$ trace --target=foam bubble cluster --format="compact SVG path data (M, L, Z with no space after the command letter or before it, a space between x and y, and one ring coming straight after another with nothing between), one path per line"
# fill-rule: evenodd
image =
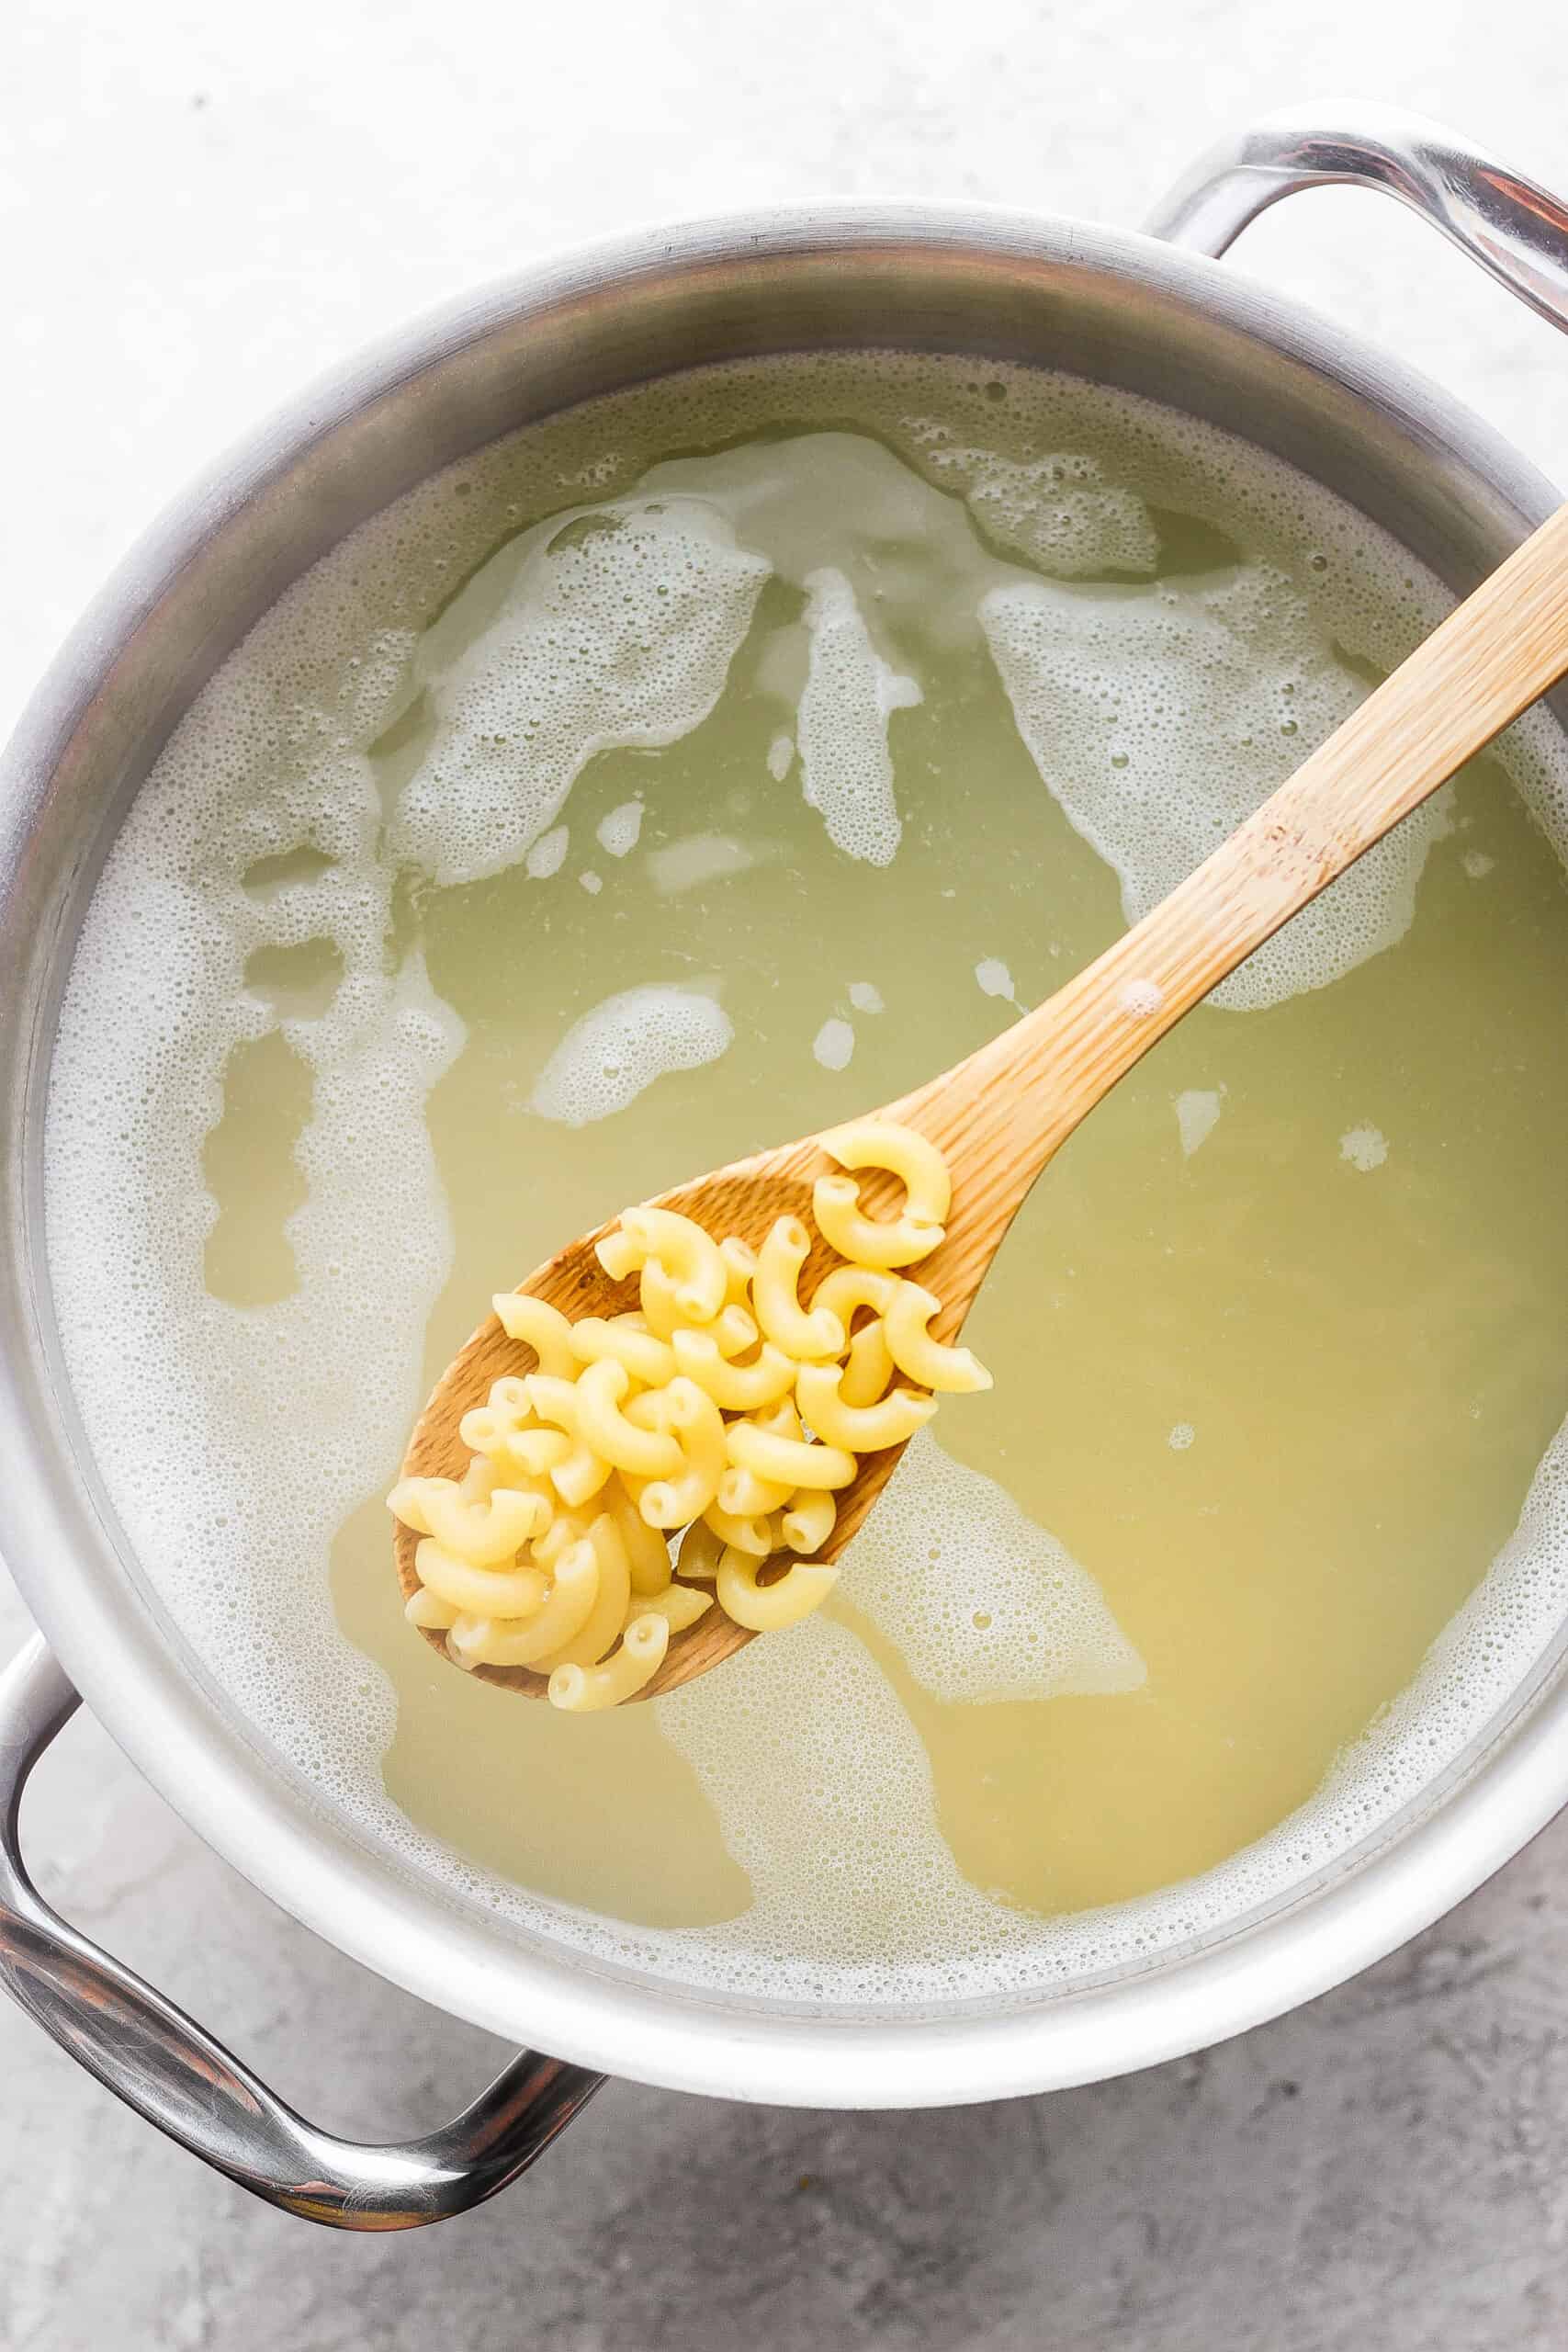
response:
M734 1041L733 1024L716 997L696 988L654 982L615 994L581 1017L551 1054L528 1098L528 1108L542 1118L577 1128L624 1109L664 1074L697 1069L716 1060Z
M961 482L967 505L993 540L1058 578L1072 579L1118 572L1146 575L1154 571L1158 556L1158 537L1145 501L1126 488L1106 481L1100 463L1084 453L1062 452L1018 462L979 447L954 447L948 429L932 423L920 435L928 459L937 476Z
M336 1632L325 1566L336 1528L364 1497L367 1461L395 1455L419 1378L423 1317L451 1262L446 1212L422 1109L430 1089L462 1048L463 1024L432 989L417 950L389 974L382 946L391 918L389 876L377 864L377 795L364 759L281 741L262 713L201 711L164 757L110 856L85 923L56 1043L49 1132L51 1266L77 1393L123 1520L179 1619L250 1714L311 1775L358 1795L368 1754L391 1730L389 1696ZM201 1147L220 1109L220 1074L234 1046L265 1034L277 1015L243 986L244 963L256 947L332 942L343 973L327 1008L280 1025L312 1076L312 1110L295 1153L309 1191L287 1227L299 1276L292 1295L264 1309L236 1307L203 1284L203 1245L217 1213L202 1184ZM243 771L264 745L283 773L231 829L213 779ZM321 870L277 888L246 888L246 873L306 841L328 854Z
M1182 1155L1190 1159L1209 1137L1220 1117L1225 1088L1222 1086L1216 1089L1188 1089L1174 1098Z
M553 823L588 758L613 746L667 744L691 730L716 702L768 568L764 559L738 548L721 515L691 500L595 509L587 515L542 526L503 612L431 691L436 727L426 758L404 790L392 824L392 851L445 883L479 878L516 863Z
M451 1267L449 1225L422 1107L464 1039L399 923L400 882L469 880L529 857L541 907L567 857L566 798L596 749L667 741L713 708L772 572L818 601L782 671L804 685L818 642L812 787L870 842L887 839L888 801L829 780L834 745L886 744L886 690L863 618L875 590L833 536L848 500L879 542L887 593L914 579L898 551L919 538L923 621L942 643L969 644L982 620L1032 750L1073 820L1116 865L1131 914L1169 885L1355 701L1359 664L1392 667L1450 601L1393 542L1281 463L1155 405L1045 374L945 358L837 353L691 373L542 423L430 481L349 537L284 597L198 697L128 814L96 888L64 998L51 1072L44 1193L50 1266L70 1378L111 1502L160 1601L243 1722L364 1837L479 1911L679 1983L818 2004L1015 1995L1149 1958L1281 1898L1420 1797L1511 1701L1568 1611L1568 1433L1548 1451L1512 1541L1404 1693L1303 1810L1217 1871L1136 1903L1063 1919L1028 1917L966 1883L940 1834L926 1753L891 1685L851 1631L814 1620L655 1704L706 1788L755 1895L742 1917L697 1933L630 1928L502 1881L418 1828L388 1799L379 1771L395 1711L387 1681L340 1634L329 1602L329 1549L344 1519L384 1483L421 1399L423 1324ZM1079 1569L995 1495L985 1556L958 1539L969 1476L913 1455L905 1579L895 1578L888 1525L873 1520L852 1573L916 1675L953 1695L1109 1686L1138 1661ZM202 1252L216 1215L201 1163L234 1047L276 1030L310 1071L311 1108L296 1152L308 1196L287 1223L298 1279L287 1298L242 1309L209 1293ZM728 1020L710 993L631 989L598 1007L557 1048L536 1085L547 1116L590 1117L728 1045ZM1316 985L1398 933L1436 819L1407 825L1230 985L1236 1005ZM1088 586L1148 571L1160 509L1176 507L1242 537L1257 559L1203 587ZM1568 850L1568 775L1551 724L1539 716L1501 739L1513 776L1559 855ZM657 891L679 896L751 860L754 847L709 832L634 853ZM326 1001L288 1011L244 980L254 953L329 946ZM420 650L474 598L483 607L459 658L434 671ZM754 430L770 439L655 469L662 450L739 444ZM558 513L562 490L605 503Z
M740 1919L693 1936L693 1944L718 1954L739 1940L754 1954L777 1953L789 1977L827 1965L838 1980L870 1991L899 1974L914 1993L948 1990L977 1963L1018 1964L1031 1939L1027 1923L967 1883L956 1866L937 1821L931 1763L919 1735L881 1670L852 1632L818 1615L752 1644L718 1672L653 1702L666 1735L692 1765L718 1816L726 1844L752 1883L752 1905Z
M901 1654L913 1677L941 1701L964 1702L1113 1694L1140 1688L1147 1679L1144 1663L1118 1626L1092 1577L1053 1535L1027 1517L997 1482L953 1460L926 1430L914 1437L869 1519L843 1556L840 1589Z
M617 858L624 858L635 849L639 838L644 811L642 800L634 797L606 813L596 829L596 838L607 854Z
M887 736L890 713L920 701L917 682L894 673L875 651L847 578L830 567L808 575L806 621L810 645L807 676L798 707L798 743L807 800L822 813L831 841L845 853L876 865L891 864L901 837Z
M1033 581L992 590L981 608L985 628L1021 729L1043 778L1075 827L1117 871L1129 925L1151 910L1348 717L1366 690L1315 630L1306 603L1271 566L1248 565L1206 587L1077 587ZM1259 1007L1331 982L1402 936L1414 918L1416 888L1428 851L1448 822L1440 795L1394 830L1212 994L1216 1006Z

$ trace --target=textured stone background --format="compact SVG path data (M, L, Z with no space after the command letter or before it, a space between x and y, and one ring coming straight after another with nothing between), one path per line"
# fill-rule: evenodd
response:
M7 721L80 604L164 494L253 418L368 334L553 244L645 219L814 192L973 196L1133 222L1199 147L1256 110L1327 91L1395 98L1447 118L1560 188L1568 187L1567 77L1557 7L1528 0L1506 15L1450 0L1102 0L1078 13L1029 0L574 1L572 6L279 0L243 12L179 0L11 0L0 89L0 185L8 364L0 385L6 561L0 572L0 722ZM607 2090L531 2180L465 2222L412 2240L333 2240L263 2210L140 2126L7 2008L0 2009L0 2344L9 2352L265 2346L274 2352L557 2345L564 2352L921 2346L931 2352L1518 2352L1568 2337L1568 1819L1443 1925L1352 1985L1219 2052L1100 2088L985 2109L886 2118L742 2109L622 2086ZM279 1915L195 1842L90 1723L78 1721L39 1777L28 1828L39 1879L75 1917L206 2018L324 2123L369 2134L431 2126L497 2062L493 2045L353 1969ZM1246 240L1243 266L1401 349L1568 479L1568 348L1392 205L1334 190L1274 212ZM23 1636L27 1618L0 1576L0 1653Z

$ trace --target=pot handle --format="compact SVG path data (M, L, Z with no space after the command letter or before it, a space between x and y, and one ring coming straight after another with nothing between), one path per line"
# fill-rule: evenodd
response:
M1145 225L1150 234L1218 258L1258 213L1303 187L1337 184L1363 185L1393 195L1429 221L1507 288L1558 327L1568 329L1568 205L1483 151L1416 113L1370 104L1275 111L1211 151L1172 188Z
M523 2051L457 2120L426 2137L400 2144L360 2145L322 2132L302 2120L190 2018L59 1917L38 1894L20 1859L17 1821L23 1790L35 1764L80 1702L42 1638L34 1638L0 1675L0 1981L68 2053L151 2123L247 2190L293 2213L329 2226L359 2231L401 2230L445 2219L490 2198L527 2168L601 2086L603 2075L543 2055Z

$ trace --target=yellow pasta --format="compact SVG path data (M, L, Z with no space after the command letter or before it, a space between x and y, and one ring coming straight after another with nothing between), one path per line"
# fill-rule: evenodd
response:
M744 1365L727 1360L712 1330L677 1329L671 1343L673 1363L682 1374L696 1382L722 1410L750 1412L765 1408L788 1394L795 1381L796 1363L770 1340L762 1341L757 1358Z
M478 1613L460 1615L446 1636L448 1654L460 1666L536 1667L581 1633L594 1611L600 1586L599 1556L592 1543L581 1537L565 1546L554 1567L549 1593L533 1616L519 1623L501 1623Z
M945 1237L942 1226L927 1226L905 1214L890 1221L874 1218L860 1210L860 1185L850 1176L824 1175L813 1186L813 1213L818 1228L832 1248L859 1265L875 1269L894 1269L915 1261L931 1252Z
M673 1478L653 1480L644 1487L637 1504L642 1516L650 1526L675 1530L703 1514L716 1497L718 1482L727 1464L725 1426L714 1400L692 1380L679 1376L661 1391L647 1393L631 1403L633 1415L671 1433L679 1442L682 1465Z
M861 1407L872 1405L883 1396L892 1380L895 1365L886 1341L884 1319L879 1316L852 1334L844 1363L840 1395L847 1405Z
M491 1463L505 1483L547 1482L548 1472L565 1459L572 1448L572 1440L562 1430L537 1425L495 1431L491 1422L479 1420L490 1409L479 1407L464 1418L458 1430L465 1442Z
M581 1427L581 1404L576 1381L536 1373L526 1377L525 1385L538 1418L566 1435L570 1442L565 1453L549 1466L548 1476L558 1496L570 1507L576 1510L596 1495L607 1480L613 1464L584 1439Z
M756 1318L745 1307L732 1304L725 1306L712 1322L703 1328L714 1340L721 1356L727 1361L747 1356L759 1345L761 1335Z
M663 1386L680 1368L669 1345L648 1329L632 1328L626 1318L586 1317L570 1326L572 1351L581 1365L588 1365L607 1358L621 1364L632 1378L647 1387Z
M756 1270L757 1257L751 1247L738 1237L730 1236L720 1241L718 1247L727 1272L727 1304L750 1307L751 1282Z
M606 1273L615 1282L626 1280L643 1265L647 1254L631 1234L623 1228L618 1228L603 1237L594 1246L596 1256Z
M729 1460L739 1467L753 1469L761 1476L792 1487L837 1489L851 1484L857 1467L852 1453L833 1446L817 1444L761 1429L753 1422L742 1420L730 1425L724 1434Z
M624 1364L608 1357L587 1365L575 1385L578 1434L581 1442L616 1469L648 1480L677 1477L682 1467L682 1448L669 1431L639 1427L626 1418L619 1408L631 1390L631 1377Z
M712 1320L724 1306L728 1287L728 1272L716 1243L696 1221L666 1209L642 1207L626 1210L620 1225L644 1250L645 1262L653 1259L676 1283L676 1304L686 1319L699 1324Z
M804 1439L806 1435L801 1418L793 1396L784 1396L773 1405L749 1417L756 1428L768 1432L796 1440Z
M756 1633L777 1630L800 1621L825 1601L839 1576L836 1566L810 1561L793 1560L782 1577L764 1588L757 1582L760 1562L728 1546L721 1557L716 1576L716 1593L719 1603L736 1623Z
M637 1309L575 1322L529 1294L498 1294L494 1311L510 1337L536 1352L537 1370L500 1379L458 1426L471 1459L463 1478L402 1478L388 1499L415 1535L418 1586L404 1607L410 1623L444 1638L459 1665L529 1666L547 1677L550 1701L567 1712L600 1712L649 1688L673 1638L716 1606L750 1633L795 1623L828 1598L839 1572L817 1557L838 1527L838 1494L853 1481L860 1456L904 1443L935 1411L935 1392L990 1386L973 1353L932 1339L937 1297L899 1273L942 1241L952 1192L943 1157L928 1140L888 1120L855 1122L822 1140L844 1173L818 1178L812 1195L820 1235L844 1261L820 1278L807 1306L799 1292L813 1238L798 1216L779 1216L758 1250L662 1207L632 1208L594 1247L612 1280L638 1279ZM897 1215L875 1217L862 1209L856 1170L886 1170L904 1188Z
M550 1474L551 1481L563 1502L572 1509L578 1509L599 1494L611 1474L611 1464L584 1443L579 1442Z
M682 1577L710 1581L716 1576L717 1564L727 1540L705 1518L697 1521L684 1532L680 1543L677 1566Z
M716 1498L717 1507L731 1517L741 1520L766 1517L787 1503L794 1490L788 1484L761 1478L755 1471L730 1465L720 1477Z
M825 1490L798 1489L783 1513L779 1523L782 1544L794 1554L811 1555L819 1550L832 1531L837 1520L837 1506L831 1494Z
M574 1634L536 1659L540 1670L549 1674L559 1665L592 1666L603 1657L625 1624L630 1593L629 1560L626 1549L612 1517L603 1512L592 1521L586 1541L598 1566L596 1590L590 1609Z
M473 1453L498 1457L513 1438L538 1426L523 1379L510 1376L493 1383L485 1405L471 1408L460 1420L458 1434Z
M959 1393L988 1390L992 1385L991 1376L969 1350L945 1347L933 1340L926 1328L941 1304L935 1296L914 1283L902 1282L883 1319L887 1344L897 1367L932 1391Z
M702 1523L725 1544L763 1559L775 1548L773 1532L770 1521L764 1517L740 1519L725 1512L716 1500L701 1514Z
M810 1237L800 1219L784 1216L775 1221L761 1247L752 1282L752 1297L757 1319L763 1334L784 1352L801 1361L814 1361L839 1356L845 1344L845 1329L839 1317L827 1308L802 1309L797 1294L798 1275L810 1250Z
M453 1480L436 1477L401 1478L388 1499L395 1516L415 1532L434 1538L446 1550L475 1566L489 1566L513 1558L525 1542L545 1530L552 1515L549 1504L535 1494L498 1487L480 1501L464 1495Z
M407 1623L422 1629L444 1631L450 1628L460 1612L450 1603L443 1600L428 1587L421 1584L406 1600L403 1612Z
M650 1260L641 1268L639 1295L643 1315L649 1329L668 1343L681 1329L698 1329L710 1334L724 1359L746 1353L758 1343L759 1334L754 1317L739 1302L725 1303L712 1318L696 1317L682 1301L679 1285L656 1260Z
M852 1330L855 1313L869 1308L876 1317L884 1316L900 1278L895 1273L859 1264L847 1264L833 1269L819 1281L813 1295L813 1309L826 1307L837 1317L847 1333Z
M642 1517L637 1502L623 1479L615 1479L606 1490L605 1502L626 1548L631 1586L634 1595L649 1598L661 1592L670 1583L672 1570L668 1544L662 1533L649 1525Z
M640 1614L656 1613L663 1618L671 1634L684 1631L710 1610L714 1603L714 1595L694 1591L689 1585L672 1583L652 1597L641 1597L634 1593L628 1608L628 1623Z
M551 1674L547 1691L551 1703L564 1712L594 1712L616 1706L646 1686L664 1659L671 1628L663 1617L649 1611L634 1618L626 1627L614 1657L590 1668L570 1661L556 1668Z
M499 1618L522 1618L538 1610L546 1600L550 1583L543 1569L534 1565L510 1569L480 1566L450 1552L434 1538L426 1538L416 1547L415 1563L422 1584L459 1612Z
M548 1303L525 1293L499 1294L492 1300L493 1308L508 1337L531 1347L538 1357L539 1368L544 1373L570 1377L576 1367L570 1342L570 1324L567 1317Z
M825 1443L859 1454L905 1443L935 1413L935 1399L900 1387L873 1405L858 1407L846 1403L840 1393L844 1372L840 1366L802 1365L796 1377L796 1396L802 1415Z
M951 1203L951 1182L945 1159L940 1148L910 1127L887 1120L863 1119L847 1125L821 1137L822 1149L847 1170L885 1169L899 1178L906 1189L905 1215L919 1224L940 1227L945 1221Z
M540 1421L565 1432L573 1439L578 1436L579 1407L576 1381L581 1368L574 1361L570 1377L536 1373L525 1376L524 1384L535 1413Z
M649 1259L641 1267L639 1277L639 1302L642 1314L650 1331L668 1343L677 1329L694 1320L683 1308L679 1298L677 1283L656 1260Z
M587 1537L589 1522L586 1516L578 1512L563 1511L558 1513L544 1535L536 1539L531 1547L531 1556L535 1562L552 1570L568 1547Z

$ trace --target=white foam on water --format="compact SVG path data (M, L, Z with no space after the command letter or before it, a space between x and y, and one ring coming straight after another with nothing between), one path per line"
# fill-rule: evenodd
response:
M874 1511L843 1556L840 1590L900 1653L911 1675L936 1698L953 1702L1048 1699L1064 1695L1111 1695L1141 1688L1147 1677L1144 1662L1122 1633L1092 1577L1050 1532L1028 1518L996 1481L951 1459L927 1430L912 1439Z
M624 858L637 846L643 820L644 804L639 798L632 798L606 813L596 829L596 839L607 854L617 858Z
M112 851L91 905L56 1043L50 1121L50 1191L54 1279L64 1329L98 1332L73 1351L73 1379L129 1532L195 1645L250 1715L309 1773L353 1804L364 1798L367 1762L393 1728L389 1693L336 1631L325 1565L337 1527L364 1498L368 1461L396 1459L418 1389L424 1315L450 1267L451 1238L422 1103L463 1046L463 1024L432 990L417 952L389 975L382 953L391 913L389 876L374 854L379 804L367 761L336 752L306 761L231 833L209 782L232 758L234 714L206 711L181 730ZM311 1114L295 1151L309 1191L286 1227L299 1274L293 1294L264 1308L237 1307L208 1293L202 1249L218 1214L202 1183L201 1148L221 1108L220 1074L232 1046L273 1026L267 1008L243 989L243 965L254 948L331 940L343 972L329 1009L280 1025L313 1078ZM291 852L307 837L334 857L323 872L261 898L243 886L249 864ZM114 1290L113 1336L105 1343L102 1299Z
M1017 1005L1015 983L1008 965L999 958L989 957L980 960L975 967L976 980L982 992L988 997L999 998Z
M720 1981L749 1989L873 2001L1010 1990L1089 1976L1202 1939L1313 1877L1417 1798L1499 1710L1561 1626L1568 1540L1568 1430L1559 1432L1535 1477L1516 1532L1486 1578L1435 1643L1412 1684L1338 1759L1318 1792L1272 1830L1215 1868L1133 1902L1039 1921L987 1899L957 1874L934 1826L930 1761L885 1676L840 1628L817 1619L749 1648L719 1674L655 1702L663 1729L696 1770L719 1814L727 1843L751 1880L755 1902L744 1916L696 1936ZM642 1939L636 1956L658 1971L671 1964L668 1939Z
M813 1041L812 1050L815 1058L824 1069L839 1072L849 1065L854 1051L855 1036L852 1025L842 1018L831 1017L821 1025Z
M564 864L570 846L570 829L563 824L550 830L536 840L527 851L525 860L525 869L532 878L544 879L552 877Z
M874 983L857 981L849 985L848 993L851 1003L855 1010L867 1014L875 1015L885 1011L885 1001Z
M1306 599L1274 568L1250 563L1205 586L1068 586L1038 580L995 588L984 600L982 620L1021 733L1045 782L1077 831L1116 868L1128 924L1148 913L1348 716L1367 689L1319 631ZM1427 853L1447 824L1445 794L1416 812L1248 959L1208 1001L1230 1008L1260 1007L1329 983L1399 939L1413 921L1416 889Z
M719 1820L726 1845L751 1883L750 1908L720 1928L694 1931L687 1940L729 1974L739 1950L750 1956L750 1976L765 1984L768 1955L776 1955L780 1984L797 1990L826 1964L839 1983L868 1991L898 1977L921 1993L952 1989L949 1971L933 1962L933 1934L962 1958L952 1973L960 1981L976 1963L1017 1964L1030 1942L1028 1924L964 1879L940 1830L929 1756L905 1709L863 1645L843 1626L815 1617L743 1650L726 1670L654 1702L662 1731L694 1769Z
M830 840L848 854L879 866L892 862L902 834L894 792L887 725L892 711L919 704L921 693L916 682L893 672L875 651L847 577L829 566L808 575L806 617L810 647L807 676L798 710L798 740L807 801L822 813Z
M705 833L690 835L647 854L647 871L655 892L661 897L672 897L703 885L749 871L760 862L762 853L754 845L742 842L728 835Z
M1340 1137L1340 1159L1361 1172L1371 1172L1383 1165L1388 1158L1389 1146L1381 1130L1371 1125L1362 1124L1349 1129Z
M582 1015L551 1054L530 1093L527 1107L539 1117L576 1128L609 1116L626 1108L663 1075L698 1069L719 1058L734 1041L734 1026L716 998L703 989L660 981L615 993Z
M1193 1089L1182 1091L1173 1099L1183 1157L1190 1158L1209 1137L1220 1117L1225 1091L1223 1086L1217 1089Z
M49 1261L70 1378L109 1500L163 1605L243 1723L368 1839L468 1903L597 1957L750 1996L880 2004L1021 1992L1157 1955L1287 1894L1418 1798L1490 1724L1558 1635L1568 1603L1568 1432L1552 1441L1513 1537L1411 1683L1297 1814L1216 1870L1135 1903L1065 1918L1030 1917L966 1883L940 1834L926 1751L886 1679L846 1627L812 1620L655 1706L706 1787L754 1894L743 1917L697 1933L631 1929L503 1882L416 1826L388 1799L379 1772L395 1711L385 1678L341 1635L329 1603L328 1555L336 1529L383 1481L420 1403L422 1328L452 1261L447 1218L422 1106L463 1039L415 954L390 952L400 865L441 883L495 874L548 842L574 778L599 748L664 741L702 719L721 692L770 567L795 584L824 566L820 517L863 481L881 544L919 534L942 572L931 625L966 643L978 606L1032 750L1069 813L1117 867L1131 912L1240 813L1215 762L1201 796L1187 736L1216 726L1258 798L1359 691L1331 647L1387 668L1449 602L1394 544L1281 464L1151 404L991 363L983 386L967 362L836 354L678 379L539 426L434 479L349 537L280 602L198 697L128 814L95 890L64 999L51 1070L45 1193ZM286 1227L299 1278L288 1298L239 1309L206 1291L202 1250L217 1213L201 1168L231 1051L282 1019L243 979L254 949L330 941L342 973L325 1008L282 1022L314 1085L298 1157L309 1191ZM630 990L595 1009L545 1093L566 1115L611 1100L636 1072L719 1044L722 1008L705 992ZM1337 884L1303 942L1287 933L1229 986L1238 1005L1317 984L1396 934L1418 861L1406 826L1375 885ZM1264 557L1209 588L1107 587L1143 567L1154 489L1242 536ZM991 1585L960 1657L910 1616L900 1643L933 1677L1021 1675L1022 1588ZM1039 1532L1008 1523L1007 1540L1038 1561L1060 1657L1133 1658ZM1542 718L1501 739L1512 776L1560 856L1568 847L1568 775ZM661 447L699 447L716 413L725 426L830 427L855 413L879 440L838 432L697 459L658 497L638 482ZM469 596L491 600L461 661L427 674L420 648ZM1047 514L1019 471L1080 435L1109 454L1050 481ZM547 514L565 479L608 507L530 526L498 546L497 517ZM666 887L739 870L683 843ZM925 1511L949 1526L951 1477L927 1458ZM316 870L278 883L249 869L306 851ZM996 546L1028 554L1050 578L1021 580ZM406 776L386 744L424 730ZM871 589L833 557L858 616ZM948 1544L964 1590L980 1570ZM1299 596L1305 659L1290 654ZM796 526L802 481L819 502Z
M429 690L436 718L433 742L398 804L391 829L392 853L445 883L481 878L514 864L555 820L576 777L592 754L613 747L667 744L691 730L716 703L768 568L764 560L737 547L721 515L694 501L672 500L592 510L581 537L558 516L534 532L516 592L495 620Z
M1012 461L981 447L954 447L945 427L932 424L921 435L935 472L962 483L967 505L993 540L1058 578L1070 579L1112 571L1152 573L1158 557L1158 535L1144 500L1123 486L1107 483L1100 461L1080 453L1062 452L1026 461Z

